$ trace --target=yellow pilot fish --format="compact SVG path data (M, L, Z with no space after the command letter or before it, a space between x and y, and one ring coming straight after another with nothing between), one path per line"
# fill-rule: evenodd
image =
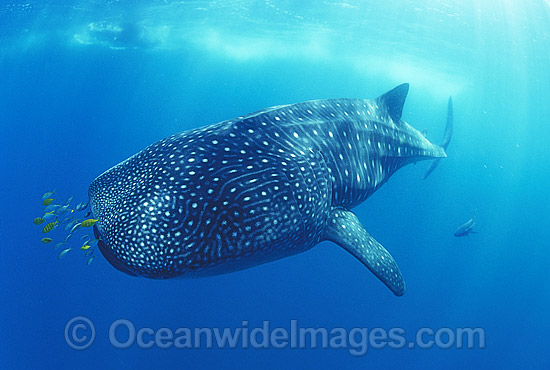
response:
M51 222L45 225L42 231L44 233L46 233L52 230L57 226L58 222L59 221L54 221L56 222Z
M42 203L45 207L46 206L50 205L53 201L55 199L51 198L49 198L45 199Z
M82 227L90 227L94 225L94 224L100 220L97 219L89 219L82 221L83 222L79 225Z

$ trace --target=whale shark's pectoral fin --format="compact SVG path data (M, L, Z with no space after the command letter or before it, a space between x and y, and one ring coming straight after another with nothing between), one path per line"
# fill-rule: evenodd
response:
M350 211L336 207L331 213L325 233L324 238L333 242L341 246L353 255L381 280L397 296L402 296L405 291L405 283L398 266L393 258L386 249L371 236L363 227L355 214Z

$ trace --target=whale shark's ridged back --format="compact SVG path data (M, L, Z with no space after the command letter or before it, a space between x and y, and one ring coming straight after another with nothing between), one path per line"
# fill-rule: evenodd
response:
M290 105L280 106L253 113L243 119L245 123L249 117L255 121L267 122L267 127L254 134L260 137L268 136L279 146L289 151L310 149L322 155L329 169L332 186L332 205L337 206L353 207L364 201L386 182L395 171L406 164L425 159L444 157L445 153L440 147L432 144L419 132L403 121L394 121L393 118L400 118L399 104L403 104L405 89L394 89L401 97L392 99L388 92L377 100L345 99L316 100ZM382 106L387 101L392 102L392 107Z

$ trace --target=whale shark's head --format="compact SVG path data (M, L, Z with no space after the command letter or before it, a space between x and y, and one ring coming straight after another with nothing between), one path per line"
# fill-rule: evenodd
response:
M154 267L162 263L160 254L149 252L145 254L135 249L140 245L134 242L139 232L139 225L136 221L135 213L138 208L132 199L139 201L139 184L140 175L136 170L132 171L132 157L130 159L110 169L99 176L92 182L89 188L90 207L95 218L99 220L94 226L94 234L98 240L98 247L105 259L116 269L133 276L141 275L148 270L154 273Z
M94 217L99 220L95 225L94 232L99 240L98 246L105 258L117 269L130 275L161 279L177 276L180 272L174 268L171 258L176 251L176 245L181 242L180 232L174 230L181 224L177 214L176 193L180 186L167 162L173 161L169 157L175 153L174 137L170 137L154 144L100 175L90 184L89 191L90 204Z

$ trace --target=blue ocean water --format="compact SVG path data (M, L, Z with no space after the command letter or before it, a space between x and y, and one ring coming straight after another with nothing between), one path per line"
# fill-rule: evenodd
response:
M547 369L550 295L548 198L550 154L547 144L550 133L550 4L548 0L442 1L429 0L372 2L353 0L339 2L261 1L140 1L60 1L0 2L0 193L2 197L0 217L0 368L5 369L108 369L213 368L226 369L409 369L444 368ZM58 197L86 201L88 184L102 172L159 139L184 130L224 120L270 106L324 98L374 98L404 81L412 84L402 117L437 143L443 134L447 98L452 94L455 107L455 132L446 158L427 180L421 180L427 162L402 168L378 192L354 210L364 225L396 258L407 282L407 293L398 299L352 256L334 244L325 241L306 253L232 274L201 279L157 281L134 278L117 271L99 255L91 266L76 252L59 261L51 246L40 243L43 233L31 221L42 213L41 194L54 188ZM271 328L290 328L293 319L302 327L333 328L403 329L409 342L421 328L483 328L486 348L370 348L359 356L348 348L274 348L207 348L159 348L114 348L108 333L116 319L130 320L136 328L222 328L260 328L267 319ZM96 329L95 341L86 350L75 350L66 342L66 323L77 316L89 317ZM455 239L453 230L476 213L478 234ZM76 339L92 335L80 328Z

